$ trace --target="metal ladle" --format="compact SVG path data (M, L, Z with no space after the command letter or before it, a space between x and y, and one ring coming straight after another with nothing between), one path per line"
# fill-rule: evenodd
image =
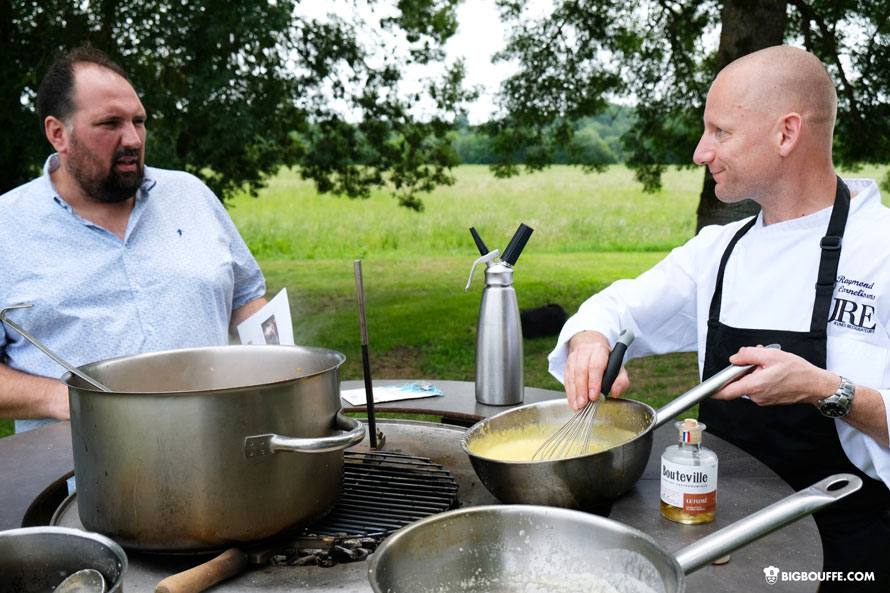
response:
M0 310L0 321L6 324L20 334L35 346L59 364L78 377L100 390L107 392L113 391L85 373L79 370L56 354L27 332L17 324L7 318L6 313L8 310L33 307L33 304L20 304L6 307Z
M105 593L106 589L106 584L103 575L98 571L94 569L82 569L73 573L63 580L53 591L53 593Z

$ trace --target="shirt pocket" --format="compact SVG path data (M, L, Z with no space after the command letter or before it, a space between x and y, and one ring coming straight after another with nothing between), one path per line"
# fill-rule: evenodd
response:
M887 387L884 379L886 370L888 366L888 353L885 349L866 342L845 338L831 338L827 357L827 369L845 377L857 384L879 389Z

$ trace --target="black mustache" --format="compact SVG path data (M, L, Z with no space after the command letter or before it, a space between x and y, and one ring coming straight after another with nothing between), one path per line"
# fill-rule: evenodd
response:
M125 148L115 153L114 158L115 160L119 160L121 158L128 157L132 157L139 158L140 154L139 149L127 149Z

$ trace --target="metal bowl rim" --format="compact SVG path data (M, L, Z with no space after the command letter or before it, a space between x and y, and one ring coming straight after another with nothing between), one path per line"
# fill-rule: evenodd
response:
M625 441L616 444L608 448L581 455L555 459L530 460L526 461L504 460L495 459L478 455L470 451L467 444L468 439L484 425L498 418L532 408L542 408L551 407L565 402L565 400L557 398L520 406L503 411L493 416L480 420L466 430L460 441L460 445L463 450L472 460L476 459L510 465L534 465L579 459L583 459L610 452L617 447L627 445L644 437L652 431L657 415L655 409L643 402L626 398L610 397L609 400L624 402L620 405L632 405L639 406L650 412L651 419L648 425L633 437Z
M461 515L477 515L481 514L502 515L526 514L540 520L546 520L548 516L560 516L566 519L578 521L596 528L604 528L641 541L665 558L672 566L680 581L681 586L677 593L684 590L685 575L674 555L657 543L653 537L642 531L618 521L579 510L541 505L517 504L497 504L455 509L420 519L401 528L386 538L369 558L368 577L375 593L382 593L374 576L383 552L414 531Z
M26 527L0 531L0 539L12 538L18 536L39 535L43 534L52 535L59 535L91 540L108 548L118 559L121 563L119 582L123 582L128 566L128 559L126 554L122 547L112 539L99 533L72 528L55 526L39 526L35 527ZM116 586L120 583L113 583ZM113 588L109 586L109 591Z

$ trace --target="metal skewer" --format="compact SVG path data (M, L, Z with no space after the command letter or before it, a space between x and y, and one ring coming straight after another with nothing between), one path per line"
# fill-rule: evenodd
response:
M367 326L364 297L362 268L361 259L356 259L354 263L355 280L360 324L364 382L366 395L366 407L368 419L370 446L375 451L378 447L372 383L370 369Z
M634 339L634 334L628 330L623 330L610 354L602 382L599 397L593 402L588 401L584 407L578 411L559 429L544 442L532 455L531 460L540 460L559 459L584 454L588 452L595 417L599 406L609 393L612 385L620 370L624 355L627 348Z

